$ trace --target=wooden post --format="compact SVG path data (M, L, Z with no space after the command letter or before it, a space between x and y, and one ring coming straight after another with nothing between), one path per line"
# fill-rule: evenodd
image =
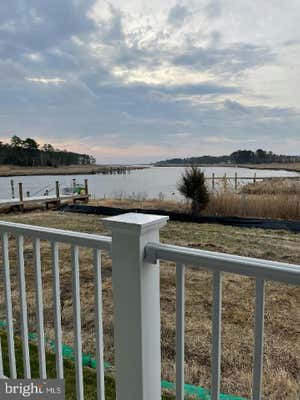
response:
M212 176L212 190L216 189L215 188L215 174L213 171Z
M87 204L89 200L88 185L88 179L86 179L84 180L85 188L85 194L86 198L85 201Z
M11 188L11 194L13 200L15 198L15 194L14 181L13 179L10 180Z
M24 211L23 193L23 186L21 182L20 181L18 185L19 187L19 207L21 211Z
M29 197L30 197L30 191L26 191L26 196Z
M236 171L235 173L235 191L237 191L238 182L237 173Z
M59 181L56 181L56 192L57 204L60 204L60 192Z
M253 183L255 184L256 182L256 173L254 173Z
M75 189L76 185L76 179L74 178L72 179L73 183L73 191Z
M226 192L227 190L227 177L225 172L224 177L224 188Z

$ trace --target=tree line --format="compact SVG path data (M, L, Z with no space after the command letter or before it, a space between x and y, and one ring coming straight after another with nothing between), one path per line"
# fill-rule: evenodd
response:
M247 150L238 150L234 152L229 155L217 156L209 156L207 155L198 157L182 158L175 158L157 162L156 165L173 164L193 165L194 164L213 164L220 163L243 164L249 164L272 163L291 163L300 162L300 156L279 155L274 153L271 151L267 151L260 149L255 151Z
M67 165L80 165L95 164L96 161L94 157L90 155L77 153L64 150L55 149L51 144L39 145L34 139L30 138L22 139L16 135L11 138L9 143L4 143L0 141L0 164L33 167L57 167Z

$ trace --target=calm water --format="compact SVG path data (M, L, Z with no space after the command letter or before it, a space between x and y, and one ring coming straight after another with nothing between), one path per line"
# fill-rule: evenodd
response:
M68 175L46 176L8 177L0 177L0 199L11 198L10 180L13 179L15 183L16 196L17 198L17 183L22 181L24 189L24 194L29 190L31 196L38 195L42 195L45 188L54 188L56 179L59 181L62 187L72 185L72 178L75 178L78 183L82 183L86 177L89 182L89 190L93 198L112 197L131 196L143 198L158 198L162 196L169 198L179 197L176 187L179 179L185 167L152 167L146 169L133 171L129 174L125 175L78 175L74 176ZM255 172L257 177L276 176L280 176L284 177L300 175L294 172L265 170L256 170L243 168L223 167L203 167L202 169L205 173L205 175L210 177L214 171L216 177L221 177L226 173L227 176L234 176L235 172L240 176L253 176ZM49 193L55 193L54 189Z

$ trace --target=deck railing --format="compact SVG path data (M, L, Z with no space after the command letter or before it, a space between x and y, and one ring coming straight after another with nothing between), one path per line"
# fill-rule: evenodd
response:
M78 399L84 399L83 386L82 359L80 301L79 290L80 286L79 275L79 246L92 248L94 253L96 328L96 346L98 365L97 371L98 399L104 400L103 338L102 331L102 295L101 272L101 250L111 250L111 238L107 237L63 230L6 222L0 222L0 232L2 247L2 275L5 299L8 350L10 373L9 378L17 379L16 359L14 341L13 311L11 289L9 246L9 239L11 235L16 238L17 262L20 303L21 333L23 353L24 378L31 378L29 347L27 306L24 257L24 237L29 237L33 239L33 246L35 277L36 316L37 324L39 365L39 374L41 379L47 379L44 329L42 275L41 267L40 241L45 240L51 243L52 270L53 280L53 302L55 337L56 363L56 374L58 379L63 379L64 375L63 366L62 336L60 291L59 250L59 243L71 244L72 282L72 291L74 326L74 340L76 371L76 390ZM0 353L0 371L3 375L2 355Z
M130 213L119 216L103 219L106 226L112 230L112 238L103 236L4 222L0 222L0 231L2 246L2 276L5 293L5 303L10 371L10 378L16 378L16 368L9 256L9 239L11 234L16 237L18 275L21 311L21 331L23 347L24 377L31 378L28 337L28 325L23 241L25 236L33 238L33 246L35 273L35 287L40 377L44 379L48 376L46 371L40 241L45 240L51 242L53 285L53 297L56 355L56 370L58 379L64 377L63 365L60 292L59 243L71 244L72 286L77 399L84 400L81 334L79 258L79 246L92 248L95 279L95 291L94 295L96 331L97 391L98 400L104 400L104 383L101 270L101 250L108 250L112 257L112 275L114 306L115 357L117 400L159 400L161 395L160 312L159 260L166 260L176 263L176 400L184 400L184 320L185 265L211 270L213 277L212 356L212 370L211 399L216 400L220 398L221 358L222 274L228 272L256 278L255 325L254 337L253 400L260 400L262 395L263 348L264 336L264 289L266 280L277 281L300 286L300 266L168 245L159 243L159 229L167 222L167 217ZM3 374L2 355L0 346L0 374Z
M157 259L176 262L176 388L176 400L184 400L184 286L184 277L185 265L191 265L198 268L204 268L213 272L213 301L212 324L212 345L211 400L218 400L220 396L221 358L221 323L222 301L222 272L233 273L255 278L256 282L254 353L253 382L252 395L253 400L260 400L262 395L263 350L264 336L264 304L265 280L282 282L295 285L300 285L300 265L295 265L275 262L259 259L238 256L195 249L156 243L149 243L146 247L146 259L151 262L156 262Z

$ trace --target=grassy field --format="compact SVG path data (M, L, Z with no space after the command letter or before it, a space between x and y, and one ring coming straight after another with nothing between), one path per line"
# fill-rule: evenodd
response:
M242 164L237 166L241 168L259 169L263 169L280 170L284 170L291 171L300 172L300 165L299 161L294 163L274 163L254 164Z
M264 394L266 399L297 399L300 368L300 314L299 310L300 288L288 285L268 282L266 286L266 299L264 373ZM254 296L255 290L254 280L231 274L225 274L223 294L222 343L222 392L251 398ZM279 231L225 227L217 225L171 222L161 230L161 238L163 242L222 252L300 264L300 235ZM188 267L186 275L186 351L185 376L186 382L197 386L210 387L210 372L212 285L211 273ZM162 371L163 379L175 381L175 270L173 264L163 262L161 266L162 355ZM110 234L104 228L100 218L92 215L50 212L34 212L21 215L5 215L0 218L6 220L93 233ZM93 292L94 288L92 258L90 250L82 249L80 253L81 267L81 295L83 338L83 351L95 355ZM73 317L71 291L71 274L69 246L61 245L60 256L63 338L64 343L73 345ZM113 317L111 271L111 262L107 254L103 254L103 285L105 360L114 365L113 348ZM46 335L50 338L54 338L52 304L52 280L50 250L49 245L42 243L42 260ZM35 320L34 278L32 244L30 240L25 240L25 254L30 330L34 330ZM19 322L19 299L16 275L15 254L15 241L11 240L10 246L12 285L12 290L14 301L14 318ZM4 319L3 291L0 287L0 318Z
M11 165L0 165L0 176L4 177L7 176L18 176L41 175L70 175L85 174L104 173L112 169L114 170L119 168L118 166L98 165L75 165L56 167L22 167ZM125 167L131 169L138 169L143 167Z

